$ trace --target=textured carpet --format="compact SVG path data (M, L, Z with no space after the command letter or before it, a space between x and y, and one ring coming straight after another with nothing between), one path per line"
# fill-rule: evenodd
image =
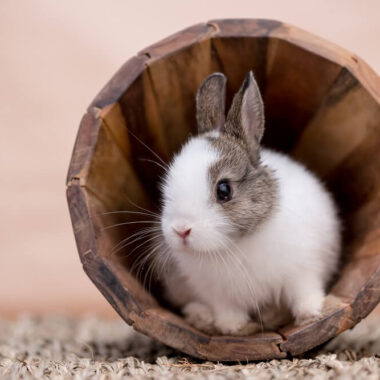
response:
M105 321L90 317L75 320L61 317L49 317L43 318L23 317L13 321L0 320L0 379L38 378L55 379L129 379L276 379L310 379L380 379L380 319L378 314L363 322L353 330L345 333L317 351L292 360L281 360L233 365L226 365L197 361L180 354L135 332L120 320Z

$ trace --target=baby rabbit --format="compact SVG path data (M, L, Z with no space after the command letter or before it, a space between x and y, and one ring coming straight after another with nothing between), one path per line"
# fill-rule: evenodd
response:
M337 266L340 249L340 227L335 206L329 194L315 176L288 156L259 147L264 131L264 108L258 85L250 71L235 96L226 118L225 111L226 77L220 73L211 74L201 85L196 98L198 135L189 139L172 161L162 184L163 202L161 227L166 249L159 253L172 263L164 278L166 295L172 303L181 308L189 323L204 331L215 331L222 334L242 334L251 332L252 316L262 320L266 328L275 328L280 322L274 322L287 311L300 324L319 315L323 304L326 286Z

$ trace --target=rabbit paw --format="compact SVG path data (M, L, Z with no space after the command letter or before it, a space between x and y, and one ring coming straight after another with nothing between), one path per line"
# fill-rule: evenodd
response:
M183 313L187 322L196 328L204 332L209 333L214 332L214 318L211 309L207 306L201 303L197 302L191 302L182 309L182 313Z
M218 331L224 335L229 335L242 336L251 335L261 330L261 328L259 324L255 322L251 321L248 315L244 313L228 313L230 314L220 315L216 318L215 325Z
M318 320L321 315L322 306L323 302L323 299L314 299L310 298L312 299L306 300L299 305L295 313L295 325L299 326L307 324Z

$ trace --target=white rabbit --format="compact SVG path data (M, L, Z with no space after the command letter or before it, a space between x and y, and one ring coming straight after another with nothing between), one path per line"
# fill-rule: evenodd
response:
M202 84L197 95L197 118L199 134L188 141L174 158L163 181L163 204L161 227L165 248L158 255L160 259L170 259L171 263L164 277L167 298L181 309L188 321L198 329L225 334L240 334L251 333L255 330L252 318L263 322L265 327L274 328L284 321L283 315L291 314L298 325L320 314L325 295L326 285L337 267L340 250L340 224L335 206L329 194L315 176L288 156L266 149L260 149L260 142L264 132L264 111L262 99L255 79L250 71L236 95L225 119L225 97L226 77L220 73L211 74Z

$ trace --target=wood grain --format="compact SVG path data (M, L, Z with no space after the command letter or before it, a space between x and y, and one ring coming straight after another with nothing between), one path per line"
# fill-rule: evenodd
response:
M301 354L352 327L368 314L380 299L380 79L366 64L353 54L295 27L271 20L213 20L190 27L143 50L125 64L96 97L83 117L74 148L67 179L67 196L78 250L86 273L125 321L141 332L190 355L203 359L228 361L269 359ZM137 211L135 203L155 212L159 199L158 181L164 170L149 160L168 162L187 136L195 131L194 95L202 80L213 71L221 71L228 76L227 104L248 70L253 70L264 95L267 121L266 145L291 153L324 179L338 202L345 228L342 267L327 298L321 318L302 326L287 325L279 331L244 337L209 336L188 325L181 317L161 304L158 284L154 283L153 294L149 293L130 268L141 257L128 246L116 254L113 248L124 238L139 230L138 225L124 225L114 228L104 227L139 220L132 214L103 214L109 211Z
M309 167L323 178L329 176L344 159L349 156L356 147L367 137L370 130L378 128L378 124L380 108L376 101L364 87L360 86L356 78L345 68L340 71L338 76L329 89L322 103L309 122L303 134L298 140L293 153L296 158L305 162ZM308 153L313 149L315 145L322 149L315 149L313 156Z

